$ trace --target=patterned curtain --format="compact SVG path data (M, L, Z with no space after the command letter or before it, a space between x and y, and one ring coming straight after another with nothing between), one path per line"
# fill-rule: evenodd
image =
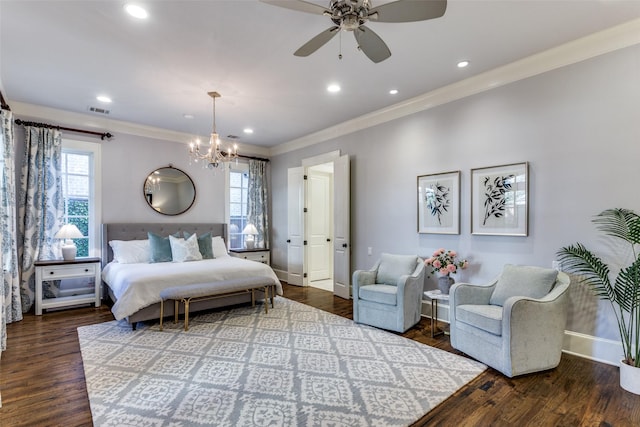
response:
M248 223L254 224L258 232L256 239L256 248L269 248L269 229L268 206L267 164L267 162L260 160L250 160L249 162L247 219Z
M21 177L21 187L19 197L19 226L23 241L19 251L22 269L21 287L22 311L27 312L33 305L35 298L34 262L38 260L55 259L59 253L59 242L53 237L60 228L63 222L64 208L61 173L61 135L58 130L25 126L25 154L22 166Z
M12 122L13 116L10 110L0 110L0 163L2 163L2 170L0 174L0 262L3 272L0 288L0 353L6 349L6 324L22 320L19 274L18 270L17 255L15 178L15 160L14 135Z

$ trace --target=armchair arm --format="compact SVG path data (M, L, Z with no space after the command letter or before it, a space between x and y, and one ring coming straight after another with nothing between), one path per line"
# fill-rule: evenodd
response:
M405 306L409 306L418 300L422 300L421 295L423 291L424 283L424 263L422 259L418 258L418 264L412 275L404 275L399 278L397 282L397 291L399 310L403 311Z
M352 287L353 309L353 320L357 322L359 321L359 309L358 305L359 295L359 287L367 285L375 284L375 282L380 261L377 261L373 268L370 270L357 270L353 272L352 279Z

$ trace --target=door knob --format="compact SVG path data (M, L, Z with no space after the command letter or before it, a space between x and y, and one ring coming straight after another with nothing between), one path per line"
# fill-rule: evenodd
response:
M286 242L288 243L291 243L291 240L289 239L288 238Z
M343 243L342 246L343 248L347 248L348 244L347 246L347 243Z

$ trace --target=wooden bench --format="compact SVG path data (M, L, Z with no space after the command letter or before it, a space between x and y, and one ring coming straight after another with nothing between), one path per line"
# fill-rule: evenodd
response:
M160 293L161 302L160 307L160 330L163 330L164 304L164 300L174 300L174 323L178 323L179 305L180 301L184 303L184 311L185 315L184 326L184 330L187 331L189 324L189 311L190 303L205 300L249 293L251 293L252 306L255 306L255 290L262 290L265 295L265 313L268 313L268 303L270 298L272 307L274 307L274 298L276 290L276 285L270 277L249 277L213 282L201 283L172 287L164 289Z

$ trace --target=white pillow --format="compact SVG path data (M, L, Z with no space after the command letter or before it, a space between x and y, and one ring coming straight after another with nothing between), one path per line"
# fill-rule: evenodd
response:
M146 240L132 240L128 241L114 240L108 242L112 249L114 257L113 256L114 261L122 264L137 263L150 263L150 247L149 240L145 239Z
M216 236L212 237L212 245L214 258L218 258L227 257L229 256L226 245L224 241L221 236Z
M196 234L192 234L188 239L181 238L177 238L171 235L169 237L172 254L172 258L173 262L182 262L203 260L201 253L200 253Z

